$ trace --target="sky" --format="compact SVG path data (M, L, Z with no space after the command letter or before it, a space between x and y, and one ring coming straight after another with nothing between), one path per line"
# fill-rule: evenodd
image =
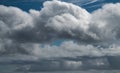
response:
M1 0L0 3L2 5L10 6L14 6L19 8L25 11L29 11L29 9L33 9L40 10L43 6L43 2L47 1L49 0ZM80 6L86 9L90 12L91 12L99 8L103 5L107 3L116 3L120 1L120 0L60 0L63 1L75 4L76 5Z
M19 66L14 70L17 71L22 71L26 70L31 71L44 71L65 70L71 70L94 69L120 69L120 45L120 31L120 0L48 0L50 1L44 0L1 0L0 3L0 65L15 65Z

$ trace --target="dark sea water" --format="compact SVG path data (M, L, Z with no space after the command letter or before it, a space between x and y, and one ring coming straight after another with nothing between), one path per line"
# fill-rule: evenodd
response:
M86 71L61 71L49 72L26 72L28 71L20 72L10 72L8 71L4 72L0 72L1 73L120 73L120 70L88 70Z
M30 73L120 73L120 70L92 70L90 71L65 71L53 72L27 72Z
M23 72L24 73L120 73L120 70L109 70L105 71L107 70L103 71L105 70L101 71L96 71L98 70L94 71L65 71L53 72ZM21 73L22 73L22 72L21 72Z
M97 70L91 69L93 70L88 70L74 71L52 71L48 72L50 71L46 72L35 72L23 71L17 72L19 71L15 71L17 67L14 65L0 65L0 73L120 73L120 70Z

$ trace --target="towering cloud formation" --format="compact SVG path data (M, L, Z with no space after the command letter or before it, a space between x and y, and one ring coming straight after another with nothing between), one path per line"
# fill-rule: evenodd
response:
M115 55L119 55L120 50L119 46L116 46L116 45L120 42L115 43L114 42L115 46L111 46L109 44L104 46L100 43L104 43L109 42L114 40L115 41L119 39L120 37L119 29L120 17L120 11L119 9L120 5L119 3L115 4L108 4L97 10L92 13L87 12L86 10L78 6L72 4L59 1L46 1L43 8L39 11L31 9L28 13L23 11L18 8L14 7L8 7L1 5L0 6L0 55L21 54L31 55L36 56L39 58L63 57L67 57L86 56L98 56ZM58 39L67 39L72 41L67 41L63 42L60 46L50 45L49 44Z

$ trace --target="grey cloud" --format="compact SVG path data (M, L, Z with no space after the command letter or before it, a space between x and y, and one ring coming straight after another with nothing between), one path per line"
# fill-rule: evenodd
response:
M33 44L33 47L29 46L25 46L27 49L27 47L33 49L31 53L37 57L40 58L50 58L54 57L52 58L63 57L70 57L85 56L97 57L106 56L120 56L120 49L119 45L112 45L108 47L105 48L96 46L96 47L92 45L81 45L72 41L68 41L70 42L64 42L59 46L44 45L44 47L40 47L42 46L39 44Z
M36 71L51 71L66 70L81 70L86 69L84 70L93 69L111 69L111 65L108 63L108 59L105 57L77 57L75 58L66 58L50 59L44 59L36 61L30 61L30 60L28 61L24 60L20 61L22 60L17 60L5 62L5 61L0 62L1 65L6 65L6 63L10 65L16 65L17 63L17 67L16 70L19 71L27 71L25 70L29 71L33 71L31 72Z

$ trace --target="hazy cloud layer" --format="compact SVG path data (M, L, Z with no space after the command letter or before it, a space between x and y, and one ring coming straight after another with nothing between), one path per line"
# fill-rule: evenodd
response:
M92 13L87 12L86 10L78 6L72 4L59 1L46 1L43 8L39 11L31 9L29 13L25 12L18 8L14 7L8 7L1 5L0 6L0 55L22 54L33 55L39 58L63 57L67 57L86 56L115 56L120 55L119 52L120 54L119 42L117 41L117 44L113 42L109 46L109 44L102 46L104 45L100 43L107 43L109 42L119 40L120 36L119 30L120 26L119 27L120 21L120 11L119 6L120 8L120 3L114 4L108 4L97 10ZM60 46L50 45L49 44L55 41L57 40L55 39L64 39L73 40L71 41L67 41L63 42ZM116 45L111 45L114 44Z

